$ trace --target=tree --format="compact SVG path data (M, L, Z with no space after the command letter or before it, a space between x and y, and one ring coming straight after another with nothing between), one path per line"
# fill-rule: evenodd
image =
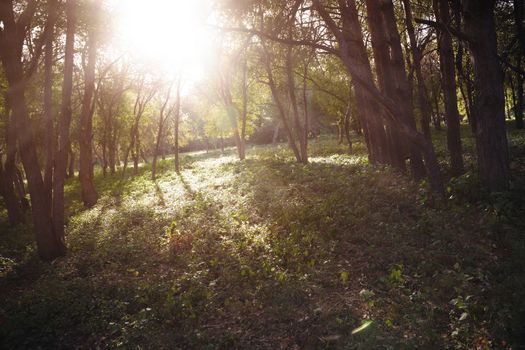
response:
M172 111L168 106L170 99L173 81L169 86L166 96L162 105L160 109L159 122L156 139L154 153L153 151L152 172L152 179L155 180L156 174L157 158L159 154L164 132L164 126Z
M445 114L447 125L447 144L450 156L451 173L455 176L462 174L464 170L462 155L462 149L460 135L460 118L457 103L457 99L456 78L454 64L454 56L452 42L452 36L448 30L440 30L438 33L438 47L440 59L440 66L442 86L445 104ZM433 0L434 11L438 22L449 25L451 21L448 0Z
M476 120L476 127L475 131L478 165L480 176L490 191L501 191L508 188L509 180L509 159L504 110L503 78L497 54L497 43L494 16L495 1L491 0L463 0L462 7L464 19L464 29L474 64L474 89L475 93L473 114Z
M66 18L67 22L66 29L66 38L64 62L64 77L62 89L62 103L60 117L57 130L58 146L55 158L55 168L53 174L53 199L52 214L55 233L56 238L65 246L64 239L65 235L64 231L65 227L64 198L64 185L67 168L68 155L70 147L70 129L72 114L71 98L73 90L74 43L75 45L76 18L77 4L76 0L67 0L66 5Z
M84 79L85 86L80 117L80 123L79 144L80 148L79 163L79 177L81 188L81 195L83 202L86 207L91 207L97 203L98 196L93 183L93 153L92 149L93 139L93 118L95 107L95 87L98 40L99 41L97 30L91 22L88 29L87 56L87 65L85 66ZM98 3L93 3L93 15L97 16L99 13Z

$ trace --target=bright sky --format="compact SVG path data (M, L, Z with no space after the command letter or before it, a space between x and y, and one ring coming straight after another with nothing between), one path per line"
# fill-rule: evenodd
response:
M213 64L216 34L206 27L205 22L211 10L210 0L112 0L118 15L115 22L116 32L116 45L136 59L155 69L159 69L169 79L181 73L186 84L191 85L201 79L205 75L207 67Z

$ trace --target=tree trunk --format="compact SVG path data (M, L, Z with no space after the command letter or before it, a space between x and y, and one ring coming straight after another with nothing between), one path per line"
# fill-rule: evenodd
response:
M516 74L516 101L514 110L515 116L515 121L516 129L523 129L524 127L523 115L524 111L524 91L523 87L524 81L522 74ZM520 56L518 60L518 67L521 68L522 56Z
M345 113L343 123L344 134L348 143L348 153L351 154L353 153L353 147L351 138L350 133L350 124L351 104L351 98L349 98L349 99Z
M88 33L88 61L85 70L84 79L85 85L80 118L79 149L79 178L81 189L81 197L85 207L89 208L95 205L98 199L98 195L93 182L93 152L92 148L93 132L93 123L94 105L93 101L95 92L95 71L96 67L98 38L94 28L89 28Z
M380 163L381 164L391 163L388 147L388 141L384 126L381 120L381 108L370 92L360 87L354 88L361 83L356 79L364 79L362 81L373 82L372 72L367 51L363 43L363 37L356 7L354 1L348 1L348 6L342 6L341 1L340 6L343 17L343 30L339 39L341 46L341 58L348 71L352 70L352 81L355 93L357 111L357 115L361 123L368 152L369 161L373 164ZM327 16L323 16L325 20L329 20ZM352 68L348 67L352 64Z
M325 22L328 28L335 36L340 46L340 57L347 70L351 74L353 83L357 84L356 93L356 101L358 90L366 91L371 97L373 101L381 105L389 113L378 114L389 127L394 127L399 129L402 135L406 137L412 145L417 145L422 151L424 156L430 184L433 191L443 197L444 190L438 163L435 154L432 143L416 130L412 125L407 122L403 113L398 107L396 102L381 93L375 86L371 75L367 71L362 69L355 55L356 48L359 48L360 54L365 56L360 60L368 60L362 39L362 35L356 7L355 0L339 1L340 12L343 19L343 29L345 29L345 21L347 26L343 33L339 30L337 24L325 8L320 4L319 0L314 0L313 4ZM348 33L359 36L360 40L349 40ZM355 30L348 30L349 26L355 27Z
M68 168L66 176L68 178L73 178L74 176L75 170L75 166L76 156L70 144L68 155L69 162L68 164Z
M53 50L54 28L57 18L57 0L53 0L48 3L49 18L51 29L46 38L44 57L44 115L46 135L45 137L46 147L46 153L44 175L44 185L51 202L52 196L52 191L54 156L54 151L56 148L56 138L54 132L53 96Z
M304 164L308 164L307 145L305 141L303 127L300 120L296 94L295 92L296 86L295 87L294 71L293 52L292 47L290 44L287 49L286 64L287 84L289 96L292 107L294 126L294 130L296 135L299 142L300 162Z
M264 54L263 61L267 75L268 79L268 83L272 94L273 99L277 107L280 120L285 130L288 139L288 143L293 152L297 162L302 162L300 151L297 147L294 135L288 121L286 113L285 108L281 100L273 74L271 66L270 57L268 49L263 42L263 48Z
M13 115L15 136L18 143L18 147L27 178L31 202L33 222L39 257L46 261L50 261L64 254L66 249L63 241L54 234L50 211L51 204L45 190L33 135L33 130L27 107L25 96L26 84L22 62L22 53L26 27L15 21L14 8L7 2L1 2L0 11L3 15L3 34L0 38L0 56L8 85L8 99L11 105Z
M431 111L431 107L427 95L423 76L421 66L422 55L416 39L414 26L413 25L413 18L411 6L409 0L403 0L404 7L406 16L405 21L410 42L412 56L413 58L413 63L416 75L417 83L419 105L421 113L421 124L423 133L429 140L431 137L430 127Z
M460 118L457 103L456 81L454 63L454 55L452 43L452 36L448 30L443 30L438 33L438 48L440 60L440 66L442 86L445 104L445 116L447 124L447 144L450 157L451 172L453 176L461 175L464 171L460 133ZM451 21L449 9L448 0L433 0L434 11L438 22L448 25Z
M65 234L65 217L64 188L65 176L68 164L68 155L70 147L70 128L72 113L71 100L73 85L74 49L76 22L76 0L68 0L66 3L66 16L67 20L66 29L66 37L64 63L64 77L62 91L62 102L60 118L57 132L58 142L58 151L56 155L55 170L53 176L53 207L52 211L53 223L56 237L63 242Z
M22 209L21 204L16 194L14 184L14 179L12 175L12 169L3 169L0 157L0 194L4 199L4 201L7 212L10 225L15 226L24 222L24 218Z
M159 123L153 155L152 166L152 179L155 180L156 178L157 159L160 152L162 141L163 132L165 120L168 118L170 113L166 113L166 109L168 105L171 93L172 84L170 85L166 97L165 101L161 107L159 119ZM164 160L164 154L163 157Z
M384 0L380 2L368 0L367 5L369 26L372 37L377 74L384 94L397 103L406 124L415 129L416 125L412 105L412 96L406 74L401 43L397 28L393 5L390 0ZM388 128L391 136L391 150L396 150L392 153L392 158L395 162L403 171L405 159L408 155L411 161L410 163L414 178L418 180L425 176L425 170L419 147L408 144L399 135L397 128Z
M473 112L476 120L476 144L480 176L491 192L507 190L509 182L509 159L504 110L503 78L497 54L497 42L494 17L494 0L463 0L463 10L465 26L465 33L470 39L469 47L474 64L475 103Z
M272 145L276 146L279 136L280 123L278 121L275 125L274 130L272 137Z
M174 116L174 149L175 171L180 174L180 169L179 148L179 134L180 112L181 99L180 92L180 86L181 82L179 78L177 87L176 96ZM222 148L223 153L224 151L223 144L221 142Z
M521 69L522 65L523 57L525 57L525 38L524 15L524 4L523 0L514 0L514 14L516 27L516 31L519 43L521 54L520 53L517 66ZM515 112L516 126L517 129L523 129L524 127L523 115L524 109L524 91L523 87L524 81L523 74L516 74L517 82L517 100Z
M239 150L239 155L241 160L244 160L246 156L246 128L248 112L248 86L247 82L248 68L248 55L247 51L244 52L245 58L243 67L242 100L241 128L240 141L241 150Z
M11 225L16 225L24 222L23 209L20 201L16 194L16 156L16 131L13 119L10 112L10 108L6 95L5 102L5 108L6 112L5 116L6 134L5 132L6 148L6 159L4 167L2 164L2 158L0 155L0 193L4 199L8 215L8 218Z

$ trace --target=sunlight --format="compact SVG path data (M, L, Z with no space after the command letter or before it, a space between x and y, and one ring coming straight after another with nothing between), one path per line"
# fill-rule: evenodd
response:
M161 74L168 75L170 78L181 74L186 84L192 84L202 78L207 68L212 62L214 42L215 38L213 33L205 27L205 20L210 11L211 5L209 1L205 0L186 1L182 0L114 0L114 5L119 18L115 24L116 43L119 48L141 62L149 68L154 67L159 69Z

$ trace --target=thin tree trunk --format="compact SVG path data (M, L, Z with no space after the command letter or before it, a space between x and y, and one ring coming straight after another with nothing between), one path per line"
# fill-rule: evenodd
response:
M275 103L277 107L279 116L288 138L288 143L293 152L298 163L302 161L300 152L296 144L294 136L290 127L288 123L287 117L284 106L282 102L276 85L271 67L270 58L267 46L263 43L263 47L264 55L263 60L267 75L268 79L268 83Z
M59 126L57 131L58 141L58 151L56 155L55 169L53 179L53 224L56 237L63 242L65 234L65 214L64 191L65 174L67 169L68 153L70 145L70 128L72 113L71 100L73 85L74 49L76 22L76 0L68 0L66 3L66 15L67 19L66 30L66 38L64 62L64 78L62 90L62 102Z
M278 122L277 122L274 128L274 131L272 137L272 145L276 146L279 136L280 123Z
M353 153L353 147L351 138L350 133L350 124L351 104L351 98L349 95L349 99L345 113L343 123L344 132L346 139L348 143L348 153L351 154Z
M248 112L248 84L247 80L248 70L248 55L246 50L245 54L245 58L243 68L243 73L242 96L242 106L241 125L241 129L240 142L241 150L239 151L240 159L244 160L246 156L246 128Z
M162 142L163 131L165 120L169 117L170 113L166 113L166 109L170 98L172 85L170 85L164 102L161 107L159 119L159 126L157 132L156 141L154 150L153 154L152 167L152 179L155 180L156 178L157 159L160 152L160 149Z
M181 98L180 94L181 80L180 77L177 86L174 116L174 147L175 169L176 173L180 173L180 169L179 148L179 134L180 112ZM224 148L221 142L222 150L224 153Z
M76 156L70 144L69 150L68 153L68 160L69 158L68 168L66 176L68 178L72 178L74 177L75 167Z
M294 125L295 133L299 142L300 160L301 163L306 164L308 163L307 146L304 137L303 127L300 120L296 94L295 89L294 69L293 54L292 46L290 44L287 49L286 63L288 91L290 100L292 107Z
M16 154L16 131L13 119L11 116L9 103L6 95L5 102L5 108L6 112L5 117L6 131L5 135L6 145L6 160L4 166L2 164L2 158L0 155L0 193L4 199L9 221L11 225L17 225L24 222L24 218L21 203L16 194L15 188L16 178L15 168Z
M522 65L523 57L525 57L525 44L524 9L524 0L514 0L514 14L516 27L516 31L519 42L520 50L521 52L517 65L521 70ZM524 127L523 115L524 109L524 91L523 87L524 81L523 74L516 74L517 82L517 100L515 112L516 126L517 129L523 129Z
M12 177L8 177L0 161L0 195L4 198L5 207L7 211L8 219L10 225L15 226L24 222L24 218L21 206L16 194Z
M523 115L524 111L524 89L523 87L524 83L523 74L516 74L516 86L517 84L516 93L516 101L514 110L515 116L515 121L516 129L523 129L524 127ZM518 60L518 67L522 68L521 67L522 59L521 55Z
M438 47L440 63L441 78L445 104L445 116L447 124L447 143L450 159L451 172L453 176L461 175L464 171L460 133L460 118L457 103L457 97L453 47L452 44L452 36L448 30L443 30L439 32ZM447 24L451 21L449 9L448 0L433 0L434 11L438 22Z
M421 66L422 55L416 39L411 6L409 0L403 0L405 12L405 22L410 42L412 57L417 80L418 98L419 105L421 112L421 124L423 133L429 140L431 137L430 127L431 111L431 107L427 95L423 76Z
M93 117L95 104L93 103L95 92L95 71L96 67L98 38L94 28L89 28L88 33L88 61L85 70L84 79L85 85L80 118L79 149L79 178L81 189L81 197L85 207L91 207L95 205L98 199L98 195L93 182L93 152L92 148L93 132ZM98 5L95 3L96 8L98 11Z

